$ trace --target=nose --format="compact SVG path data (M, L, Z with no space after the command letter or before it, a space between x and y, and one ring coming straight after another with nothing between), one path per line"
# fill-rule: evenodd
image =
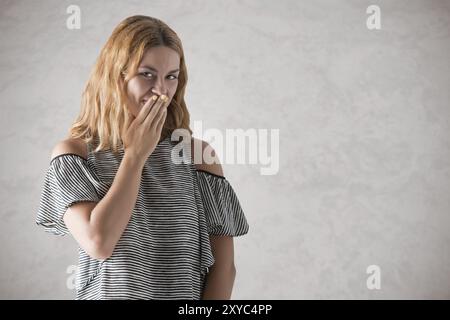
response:
M160 95L162 94L162 90L158 89L152 88L152 90L151 90L153 94Z
M159 96L163 94L166 95L167 95L167 91L165 87L164 89L163 83L162 85L158 80L151 89L151 92Z
M153 93L151 94L157 94L155 95L160 96L164 94L166 96L168 96L168 93L164 90L152 88L151 92Z

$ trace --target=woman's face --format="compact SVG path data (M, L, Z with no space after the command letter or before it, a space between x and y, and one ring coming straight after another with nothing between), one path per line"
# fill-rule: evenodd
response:
M180 57L177 52L170 48L163 46L157 46L149 49L145 52L138 68L137 73L134 77L130 79L127 85L127 89L129 104L128 104L130 113L136 118L144 103L154 95L166 95L169 99L167 103L169 104L175 93L177 88L180 62Z

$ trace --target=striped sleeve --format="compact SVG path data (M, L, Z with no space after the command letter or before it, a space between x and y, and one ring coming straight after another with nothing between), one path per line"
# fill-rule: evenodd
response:
M44 178L44 183L42 191L36 219L36 224L44 227L44 231L57 235L63 236L69 232L63 220L63 216L69 206L77 202L84 201L91 201L98 202L99 198L95 186L98 182L98 178L88 165L86 159L74 154L64 154L53 158Z
M197 170L198 182L205 213L208 232L210 235L229 236L240 236L248 233L249 226L239 201L230 183L226 178L201 170Z

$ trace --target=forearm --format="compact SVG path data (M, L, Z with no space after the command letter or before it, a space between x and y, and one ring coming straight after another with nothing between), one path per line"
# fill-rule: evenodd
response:
M224 265L214 265L211 269L207 276L205 290L204 288L202 299L207 300L230 300L234 283L236 272L234 265Z
M101 242L103 248L112 254L113 249L119 240L127 225L131 217L132 212L135 205L140 185L143 165L139 162L132 159L124 155L111 186L107 193L91 212L90 223L90 228L95 237Z

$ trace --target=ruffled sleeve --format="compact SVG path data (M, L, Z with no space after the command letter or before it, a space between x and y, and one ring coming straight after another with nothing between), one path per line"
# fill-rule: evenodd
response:
M226 178L201 170L197 170L197 175L201 197L203 202L208 232L210 235L231 236L240 236L248 233L249 226L239 201L230 183Z
M76 154L64 154L53 158L44 178L44 183L42 191L36 219L36 224L44 227L44 231L57 235L65 235L69 232L63 220L63 216L69 206L77 202L86 201L92 201L96 202L101 201L95 187L100 183L95 173L88 165L87 160Z

